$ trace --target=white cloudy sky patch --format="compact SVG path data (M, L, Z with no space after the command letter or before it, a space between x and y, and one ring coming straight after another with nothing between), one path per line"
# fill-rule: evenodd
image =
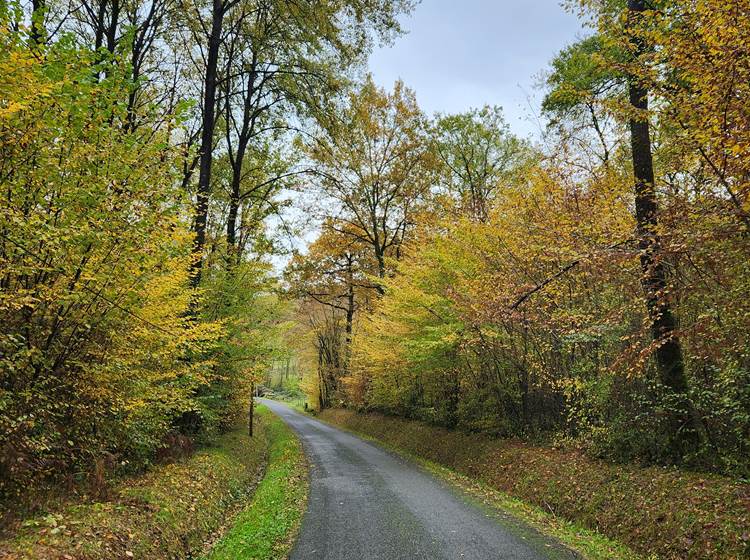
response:
M566 11L557 0L423 0L411 16L403 18L402 24L408 33L398 39L393 46L376 49L370 59L370 68L376 82L389 88L399 77L415 91L421 107L427 112L457 112L486 104L502 106L513 131L524 136L535 133L539 126L530 118L538 109L541 95L535 89L538 78L558 51L585 33L576 15Z

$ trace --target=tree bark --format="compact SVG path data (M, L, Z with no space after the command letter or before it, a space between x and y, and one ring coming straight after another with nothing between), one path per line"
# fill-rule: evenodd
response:
M114 53L117 46L117 30L119 22L121 7L119 0L112 0L111 5L111 17L105 33L107 43L106 48L110 53Z
M226 237L230 259L231 258L234 263L237 242L236 240L237 226L237 220L239 208L240 188L239 176L235 174L236 179L233 177L229 203L229 209L227 221L227 226Z
M325 368L324 347L325 341L323 335L318 334L318 378L319 408L322 410L328 407L327 384Z
M671 308L667 292L668 285L666 271L661 260L661 244L658 232L658 210L648 116L648 90L637 77L630 75L629 80L629 102L639 114L631 117L629 123L631 138L632 159L635 181L635 205L642 277L642 283L650 325L651 335L656 344L655 359L661 384L677 398L679 410L674 412L673 429L684 433L684 428L691 424L687 395L688 387L680 341L676 333L677 320ZM644 0L628 0L629 22L646 10ZM641 41L634 37L635 57L642 55L645 48ZM673 437L686 442L686 437L675 433Z
M191 287L197 287L200 283L202 270L203 254L206 238L206 232L211 184L211 173L216 104L217 71L224 9L223 0L213 0L211 30L208 39L208 49L205 79L201 137L201 149L199 165L199 177L197 190L194 229L195 237L193 250L194 258L191 268Z
M32 0L31 31L30 38L33 47L41 46L44 41L44 14L46 7L45 0Z
M347 300L346 313L345 338L344 374L347 375L350 369L351 351L353 328L353 321L355 310L355 297L353 271L353 262L354 258L352 254L346 254L347 264L347 270L346 274L347 282Z
M386 274L385 259L384 249L380 245L379 243L376 243L374 248L375 250L375 254L378 267L378 276L380 279L384 279ZM383 285L380 283L376 283L376 289L379 295L382 296L386 293Z
M249 143L255 131L255 120L260 114L257 107L253 103L257 73L258 57L257 51L253 50L251 62L248 74L248 83L243 100L242 125L238 136L236 153L232 155L232 145L229 141L231 128L230 102L227 100L226 111L227 140L229 145L229 155L232 168L231 190L229 204L229 211L227 223L226 239L232 263L239 263L241 259L241 251L237 244L237 219L241 197L242 175L244 160Z

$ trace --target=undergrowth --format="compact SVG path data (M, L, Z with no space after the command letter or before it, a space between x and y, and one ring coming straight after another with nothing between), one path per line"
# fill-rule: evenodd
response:
M86 560L139 558L152 560L182 558L200 549L224 523L226 514L250 496L265 464L271 428L277 421L265 407L259 407L255 438L247 438L245 427L240 427L218 438L214 445L201 450L185 460L157 467L141 476L125 479L104 499L65 505L58 510L45 512L23 522L15 533L0 542L0 558L7 560L33 560L51 558Z

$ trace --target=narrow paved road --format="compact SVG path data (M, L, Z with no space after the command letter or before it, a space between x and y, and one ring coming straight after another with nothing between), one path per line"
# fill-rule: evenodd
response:
M309 502L298 540L291 554L291 560L404 560L423 559L512 560L574 559L576 555L516 522L509 522L497 514L479 505L414 464L353 435L299 413L278 402L263 400L264 404L283 419L299 434L311 465Z

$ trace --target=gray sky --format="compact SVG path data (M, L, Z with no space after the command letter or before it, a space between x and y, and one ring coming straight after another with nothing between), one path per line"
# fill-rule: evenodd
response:
M502 106L511 130L521 136L535 136L539 129L535 116L539 109L541 94L535 87L538 77L559 50L585 33L577 17L565 11L556 0L423 0L411 16L403 18L402 22L407 34L398 39L392 47L376 49L370 59L370 69L376 82L389 90L399 77L415 91L421 108L429 114L436 112L458 112L486 104ZM316 230L310 229L294 243L301 248L314 238ZM288 261L285 256L272 259L278 272Z
M402 19L403 26L408 33L397 40L392 47L376 49L370 59L370 69L376 82L389 89L399 77L415 91L421 108L427 112L457 112L486 104L502 106L507 120L514 132L522 136L533 134L540 128L533 119L539 108L541 95L534 87L540 74L559 50L585 33L578 18L561 7L558 0L423 0L411 16Z

